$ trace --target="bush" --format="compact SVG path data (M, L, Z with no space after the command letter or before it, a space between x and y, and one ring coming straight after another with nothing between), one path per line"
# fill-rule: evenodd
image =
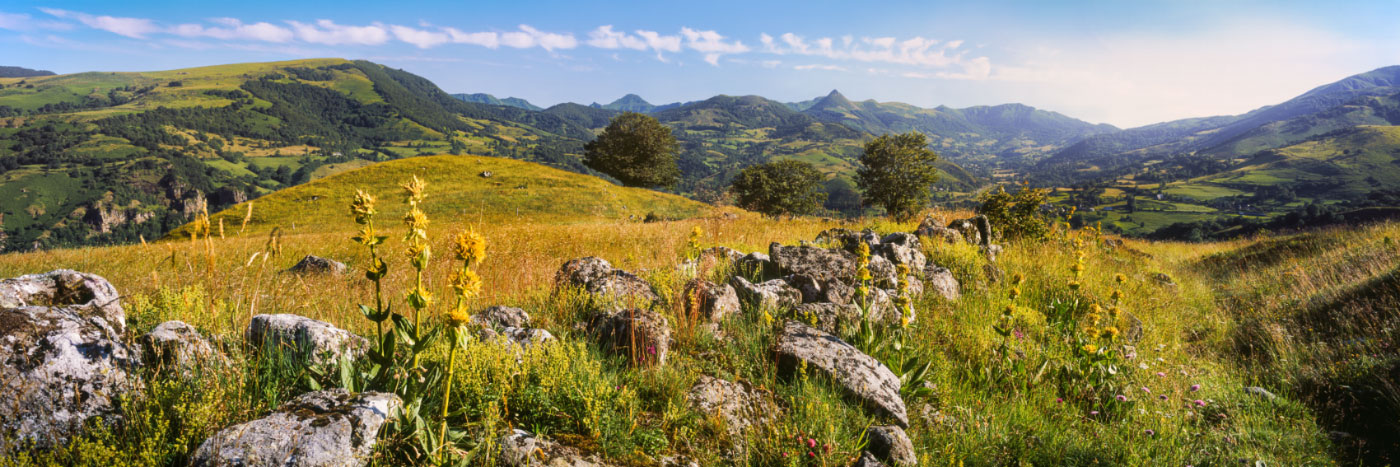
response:
M976 210L980 214L986 216L995 229L1000 231L1005 239L1018 239L1043 240L1049 232L1049 215L1042 207L1046 205L1049 190L1032 188L1023 183L1020 189L1014 193L1009 193L1001 186L983 196L982 205Z

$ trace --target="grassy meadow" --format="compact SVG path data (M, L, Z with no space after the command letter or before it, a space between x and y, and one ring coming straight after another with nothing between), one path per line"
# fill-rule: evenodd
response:
M217 341L233 357L229 366L212 365L190 378L150 371L148 387L123 406L128 423L95 430L62 449L2 460L0 465L179 465L203 439L227 425L255 419L310 387L315 373L245 347L240 336L251 315L293 312L371 336L375 328L356 307L374 300L373 285L361 276L369 256L356 242L347 204L357 188L379 197L377 227L388 237L386 297L401 314L413 274L403 254L402 196L396 184L416 174L426 179L431 260L424 274L430 291L442 298L424 314L434 324L449 307L449 237L468 228L484 235L489 247L478 270L486 286L469 306L519 305L559 340L515 355L493 344L473 341L455 361L449 424L468 435L450 449L472 466L497 463L495 440L512 428L522 428L621 465L657 465L663 457L682 456L704 465L848 465L862 452L865 427L885 423L845 397L836 385L816 375L780 378L770 352L775 330L792 310L745 310L721 323L721 339L680 306L693 230L697 244L766 252L769 242L795 244L831 227L909 232L917 226L874 219L840 222L808 218L776 220L499 158L443 157L399 160L341 173L252 201L213 215L211 237L192 241L184 231L147 244L10 254L0 257L0 278L67 267L104 276L122 292L133 337L171 318L186 321ZM951 303L931 294L917 300L900 357L932 361L927 396L906 396L913 440L921 465L1220 465L1260 461L1272 466L1394 462L1382 441L1357 444L1395 420L1354 420L1358 406L1342 404L1339 386L1375 385L1381 412L1397 413L1395 381L1384 376L1396 366L1393 310L1400 301L1394 269L1400 225L1382 224L1351 230L1214 244L1107 242L1095 231L1056 231L1044 242L1008 242L996 264L1004 274L996 281L984 271L987 261L973 246L923 243L929 259L952 270L961 283L963 297ZM554 293L553 276L565 260L597 255L648 280L663 298L655 307L670 321L675 340L665 366L638 369L601 351L574 325L591 311L574 293ZM748 382L773 398L783 411L739 440L727 439L721 419L688 408L685 392L702 374ZM378 444L376 465L431 464L414 441L391 433ZM342 276L304 276L283 272L307 253L347 262L353 272ZM719 264L695 274L724 281L729 268ZM440 342L427 359L445 363L448 345ZM1245 392L1246 386L1260 386L1277 395L1273 400ZM945 222L970 212L930 211ZM1328 431L1348 431L1353 439L1334 441ZM641 222L646 213L673 220Z

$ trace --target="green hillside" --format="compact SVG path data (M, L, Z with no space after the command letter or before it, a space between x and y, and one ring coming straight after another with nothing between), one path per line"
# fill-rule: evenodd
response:
M711 206L674 195L638 188L622 187L596 177L561 170L534 163L495 157L440 155L383 162L333 175L273 193L250 202L253 206L247 230L256 233L277 227L294 228L301 233L343 229L346 208L358 189L384 200L380 209L385 219L399 220L406 208L398 202L402 195L401 185L415 175L429 184L430 190L424 209L430 218L453 222L492 223L564 223L642 220L649 215L663 219L680 219L698 216L710 210ZM240 228L249 208L246 202L211 215L211 223ZM188 237L188 225L169 233L172 238Z
M493 105L514 107L528 110L539 111L544 109L535 105L524 99L513 97L509 97L502 99L496 97L490 94L482 93L476 93L470 94L460 93L458 94L452 94L452 96L465 102Z
M206 202L213 210L369 162L449 152L507 156L586 171L576 157L591 131L555 116L518 108L464 102L450 96L422 77L368 62L332 58L283 62L238 64L155 72L127 73L94 72L54 76L0 79L0 191L15 194L0 201L0 226L6 249L127 241L159 237L170 228L183 223Z

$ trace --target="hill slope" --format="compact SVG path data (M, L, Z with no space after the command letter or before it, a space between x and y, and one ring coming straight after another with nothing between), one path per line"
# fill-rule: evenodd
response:
M54 72L46 70L37 70L14 66L0 66L0 78L6 78L46 76L54 75Z
M0 173L5 191L20 194L0 202L0 227L9 249L134 240L158 237L167 229L184 222L206 202L214 209L366 163L430 153L465 152L511 156L586 171L573 155L593 133L560 117L518 108L464 102L450 96L422 77L365 61L318 59L283 62L238 64L156 72L126 73L95 72L42 77L0 79Z
M441 155L388 161L341 173L282 190L252 201L253 207L248 229L253 232L296 226L299 232L343 230L348 220L345 213L356 190L362 189L380 199L381 218L397 221L406 209L399 201L403 193L400 185L416 175L430 186L425 212L432 218L450 218L482 223L519 222L522 216L532 223L569 223L587 221L643 220L649 213L666 220L693 217L711 210L711 206L678 196L637 188L622 187L596 177L566 171L528 162L496 157ZM221 221L227 226L240 226L248 208L246 202L211 215L211 222L216 225ZM172 238L188 237L188 225L169 233Z
M522 98L510 97L504 99L500 99L490 94L482 93L467 94L463 93L452 94L452 96L465 102L512 107L536 111L545 110L537 106Z

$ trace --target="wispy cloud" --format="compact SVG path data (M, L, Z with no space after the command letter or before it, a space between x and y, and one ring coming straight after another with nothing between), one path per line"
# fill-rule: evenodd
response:
M340 25L331 20L323 19L310 24L290 20L285 22L292 27L297 39L305 42L326 45L380 45L390 40L390 34L386 27L378 23L362 26Z
M142 39L148 35L161 30L151 19L125 17L99 16L59 9L42 7L38 10L55 17L75 20L91 28L103 30L127 37Z
M697 30L687 27L683 27L681 33L685 38L685 47L704 54L704 60L712 65L718 66L718 59L725 54L735 54L749 52L749 48L739 41L728 41L724 36L713 30Z
M957 79L986 79L990 73L991 63L988 57L969 57L967 52L962 50L963 40L942 41L917 36L905 39L890 37L856 37L848 35L837 38L826 37L811 39L791 33L774 36L765 33L760 35L761 51L769 54L815 56L837 61L853 61L901 65L927 69L945 68L949 71L914 71L907 74L934 78Z
M416 46L425 49L446 43L453 39L449 33L440 31L433 31L397 25L390 25L390 30L396 39Z
M266 22L259 22L251 24L245 24L234 18L215 18L210 21L220 26L207 26L195 23L189 23L177 25L169 29L170 33L186 37L205 37L223 40L251 40L280 43L291 41L295 36L292 30Z
M801 71L812 70L837 71L848 71L848 69L842 66L826 64L809 64L805 65L800 65L792 67L795 70L803 70Z
M585 43L592 47L607 49L629 49L641 51L650 49L654 51L658 59L664 62L668 61L664 55L665 52L677 53L681 51L682 40L680 36L670 35L664 35L656 31L640 30L635 31L635 35L613 30L613 25L605 25L597 28L589 33L589 40Z
M28 14L20 13L11 13L0 11L0 29L19 31L54 30L70 30L74 26L70 23L61 21L37 19Z

